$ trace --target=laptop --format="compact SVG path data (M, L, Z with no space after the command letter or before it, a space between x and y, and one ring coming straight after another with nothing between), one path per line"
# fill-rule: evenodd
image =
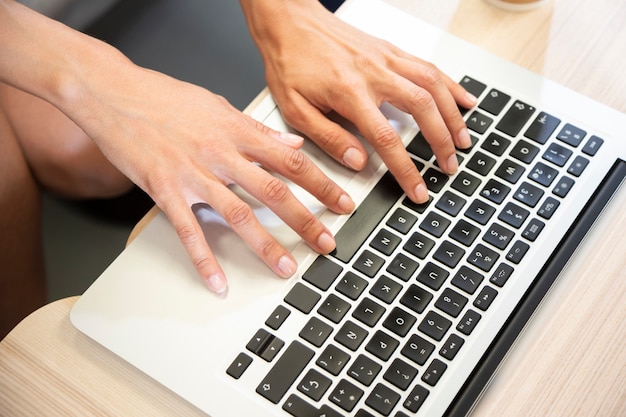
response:
M333 255L316 255L268 209L234 187L272 234L293 253L301 267L289 281L276 278L210 207L197 207L196 215L229 280L229 294L220 298L206 289L164 214L158 214L73 306L70 320L81 331L213 417L246 416L461 416L469 413L513 343L626 176L625 115L503 60L377 0L362 0L345 3L337 13L343 20L434 63L480 98L478 107L464 112L475 145L468 151L459 151L460 169L453 177L443 176L412 118L385 104L382 109L399 133L429 186L430 203L417 205L406 199L378 156L373 153L365 170L357 173L344 169L309 142L303 150L360 205L352 215L335 215L295 185L292 190L336 235L338 246ZM290 131L271 97L266 95L251 116L278 130Z

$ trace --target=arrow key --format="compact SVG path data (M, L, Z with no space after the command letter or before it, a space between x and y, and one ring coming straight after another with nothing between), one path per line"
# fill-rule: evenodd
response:
M237 357L228 368L226 371L228 375L236 379L240 378L248 367L252 362L252 358L246 354L242 352Z

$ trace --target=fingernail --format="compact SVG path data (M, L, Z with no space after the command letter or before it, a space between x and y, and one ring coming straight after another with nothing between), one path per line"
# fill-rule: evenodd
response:
M446 166L446 173L450 175L455 174L458 168L458 161L456 153L453 153L449 158L447 161Z
M465 127L459 131L458 138L459 145L461 149L466 149L470 147L471 147L471 138L468 129Z
M287 132L273 132L269 135L287 146L298 149L303 145L304 140L301 136Z
M362 153L357 148L351 147L344 152L343 157L343 163L348 167L355 170L360 170L364 167L365 163L365 159Z
M425 203L429 198L428 192L426 187L424 183L419 183L415 189L415 194L416 202L419 203Z
M335 239L327 232L323 232L318 239L317 244L320 249L323 253L328 253L332 251L336 246Z
M283 255L280 259L278 263L278 268L279 272L282 277L287 278L291 276L295 273L297 269L297 265L295 261L288 255Z
M227 288L227 284L226 279L222 276L217 274L209 277L205 282L208 288L212 291L218 294L222 294L226 292Z
M467 101L472 103L472 107L476 104L478 100L477 99L474 95L468 92L467 91L466 96Z
M355 204L351 197L346 194L342 194L339 199L338 204L339 207L342 212L346 213L350 213L354 210L355 206Z

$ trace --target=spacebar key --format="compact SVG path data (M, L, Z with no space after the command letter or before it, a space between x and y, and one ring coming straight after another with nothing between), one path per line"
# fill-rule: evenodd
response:
M294 341L290 345L257 387L256 392L275 404L279 402L307 365L314 355L313 351L298 341Z
M337 233L335 237L336 245L336 249L330 254L337 259L346 263L349 262L356 252L362 245L370 234L396 202L404 193L390 172L387 172L379 181L351 216Z

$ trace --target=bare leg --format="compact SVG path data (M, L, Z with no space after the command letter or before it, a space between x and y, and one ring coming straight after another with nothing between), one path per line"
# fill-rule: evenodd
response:
M0 109L0 279L0 339L4 337L19 321L45 302L45 283L41 237L41 209L40 192L20 148L18 141L7 120L5 113Z

